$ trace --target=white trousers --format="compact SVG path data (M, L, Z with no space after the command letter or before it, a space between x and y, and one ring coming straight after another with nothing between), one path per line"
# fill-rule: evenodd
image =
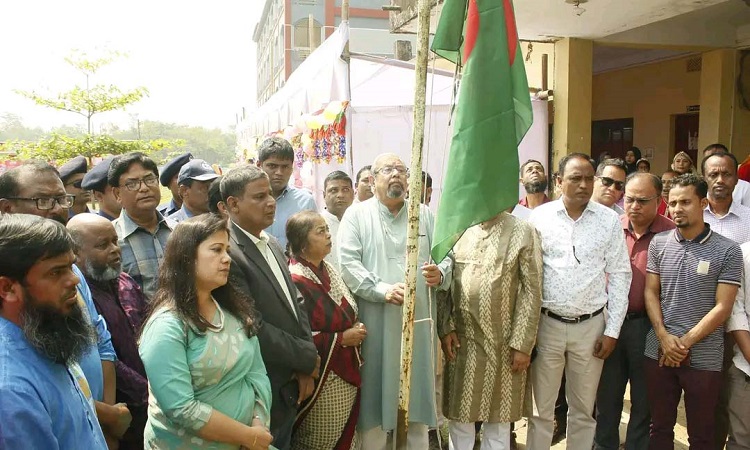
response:
M482 431L481 450L510 450L510 435L511 437L510 423L494 423L484 422L482 426ZM475 441L475 423L462 423L451 421L449 424L449 450L473 450Z
M360 433L361 450L423 450L428 449L429 445L428 434L428 425L414 422L409 422L407 437L407 445L397 447L394 436L394 432L383 431L382 427L377 427Z
M443 372L439 370L435 378L435 396L436 402L437 424L437 429L441 428L445 421L447 420L442 413L443 391Z

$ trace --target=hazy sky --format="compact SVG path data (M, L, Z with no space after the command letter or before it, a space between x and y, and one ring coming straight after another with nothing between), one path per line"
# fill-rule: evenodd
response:
M62 60L73 49L90 50L104 47L130 55L101 72L98 82L117 84L121 88L146 86L151 95L127 111L141 119L227 128L235 123L235 114L255 102L255 46L251 35L263 5L264 0L214 0L209 2L164 0L132 0L125 2L77 0L4 0L0 2L0 113L11 112L22 116L27 125L47 127L56 125L85 123L83 119L70 113L57 112L38 106L14 93L13 89L34 90L53 93L68 89L75 83L84 84L84 78ZM133 116L126 114L110 114L99 119L97 123L108 122L127 124Z

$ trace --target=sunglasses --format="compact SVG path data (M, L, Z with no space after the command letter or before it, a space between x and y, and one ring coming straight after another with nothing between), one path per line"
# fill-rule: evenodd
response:
M624 187L624 182L622 181L618 181L608 177L605 177L601 176L597 178L599 178L604 186L607 187L614 185L615 189L619 191L622 191Z

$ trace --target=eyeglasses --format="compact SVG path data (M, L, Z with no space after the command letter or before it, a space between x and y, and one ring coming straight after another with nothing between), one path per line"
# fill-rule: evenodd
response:
M140 188L142 183L148 187L152 187L157 186L158 182L158 178L153 175L149 175L141 179L131 180L126 181L123 185L126 189L130 191L138 191Z
M624 182L615 180L609 177L606 177L600 176L597 178L599 178L604 186L607 187L614 185L615 189L619 191L622 191L624 187Z
M394 167L390 166L385 166L374 172L377 173L381 173L386 176L393 175L394 171L401 175L405 175L408 176L410 172L408 168L401 166Z
M659 197L660 196L656 196L648 198L636 198L628 196L624 196L624 203L629 204L636 203L641 206L645 206L646 204Z
M16 197L5 197L9 200L13 200L34 201L38 210L50 210L54 209L56 203L65 209L70 208L73 204L75 199L75 195L62 195L64 196L52 197L36 197L32 198Z

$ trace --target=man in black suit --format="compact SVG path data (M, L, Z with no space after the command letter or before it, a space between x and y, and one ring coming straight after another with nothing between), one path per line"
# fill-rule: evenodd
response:
M258 335L262 354L271 384L273 395L273 403L271 409L271 433L274 437L273 445L280 450L289 449L292 429L299 404L312 394L314 387L314 379L318 376L320 360L313 342L309 322L304 309L298 303L298 292L291 279L286 258L277 241L263 231L274 221L275 203L268 176L259 168L252 166L241 166L230 171L222 178L220 188L230 219L230 253L232 260L230 282L253 298L258 312L259 330Z

